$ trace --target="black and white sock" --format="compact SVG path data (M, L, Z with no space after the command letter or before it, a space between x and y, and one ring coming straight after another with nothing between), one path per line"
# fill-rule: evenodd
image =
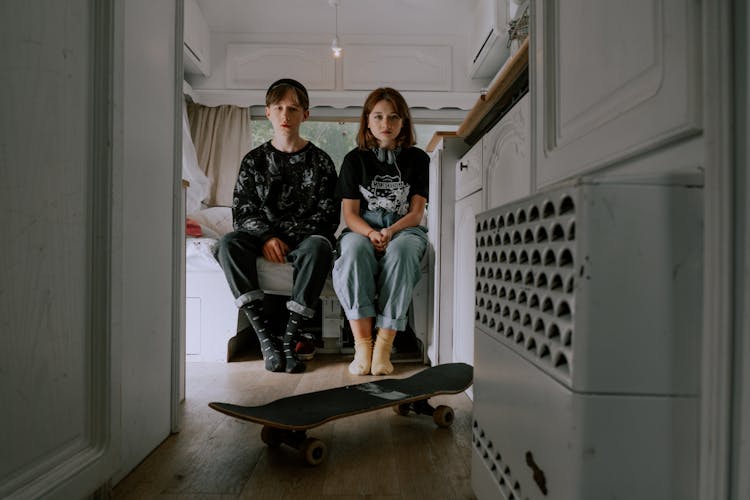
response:
M284 358L277 344L276 338L272 335L263 311L263 305L261 300L256 300L242 307L242 308L255 332L260 344L261 351L265 364L265 369L269 371L276 372L284 371L285 367Z
M286 331L284 335L284 351L287 373L300 373L305 371L306 367L305 363L297 358L294 351L297 340L299 324L302 320L302 316L296 312L290 311Z

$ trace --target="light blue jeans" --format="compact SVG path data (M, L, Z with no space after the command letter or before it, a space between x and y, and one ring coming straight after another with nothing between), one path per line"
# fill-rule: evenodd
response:
M428 242L425 229L421 227L410 227L396 233L388 245L384 254L378 257L369 238L353 232L345 232L339 239L338 257L334 264L333 275L333 285L348 320L376 317L375 327L402 331L406 328L408 311L411 301L413 289L421 277L420 262L426 250Z

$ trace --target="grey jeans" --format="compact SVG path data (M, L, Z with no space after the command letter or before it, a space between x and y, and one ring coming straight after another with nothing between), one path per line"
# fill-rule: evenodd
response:
M382 256L377 255L369 238L353 232L346 232L339 238L339 256L335 262L333 272L333 285L348 320L376 317L375 327L402 331L406 328L408 311L414 287L421 278L420 262L426 250L428 242L425 229L420 227L410 227L396 233Z
M324 236L313 235L304 240L287 254L286 259L294 265L292 294L287 304L288 309L308 318L314 317L317 302L333 264L333 246ZM236 231L227 234L220 240L216 252L216 257L223 270L238 307L242 306L254 300L262 299L264 294L259 285L256 261L256 257L262 257L263 240L244 231Z

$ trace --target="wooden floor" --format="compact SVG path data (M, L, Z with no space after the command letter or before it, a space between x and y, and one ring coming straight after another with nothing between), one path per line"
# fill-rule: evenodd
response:
M262 404L279 397L376 379L372 376L358 377L349 374L346 367L352 356L317 355L302 375L266 372L260 360L225 363L188 362L182 432L170 437L114 488L114 499L274 499L474 499L470 484L471 400L464 394L441 396L431 399L432 404L447 404L454 408L456 417L452 428L438 429L429 416L413 415L402 417L387 409L340 419L308 431L309 435L323 440L328 447L328 459L317 467L307 466L297 451L289 447L269 448L260 439L260 426L220 414L206 406L210 401L222 401L248 405ZM422 364L396 364L393 377L404 377L424 368Z

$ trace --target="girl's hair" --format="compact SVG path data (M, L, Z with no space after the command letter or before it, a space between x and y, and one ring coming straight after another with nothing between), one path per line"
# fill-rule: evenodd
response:
M396 140L396 147L406 147L416 145L416 137L409 108L403 96L395 89L388 87L382 87L371 92L364 104L360 121L360 125L357 137L357 144L360 149L368 149L378 147L379 145L378 141L371 132L368 127L368 121L369 115L377 103L383 100L390 102L393 106L396 112L402 118L402 128Z
M304 110L309 110L309 98L306 88L296 80L286 78L277 81L272 84L267 91L266 96L266 106L270 106L282 100L286 95L288 91L292 90L296 98L296 103Z

